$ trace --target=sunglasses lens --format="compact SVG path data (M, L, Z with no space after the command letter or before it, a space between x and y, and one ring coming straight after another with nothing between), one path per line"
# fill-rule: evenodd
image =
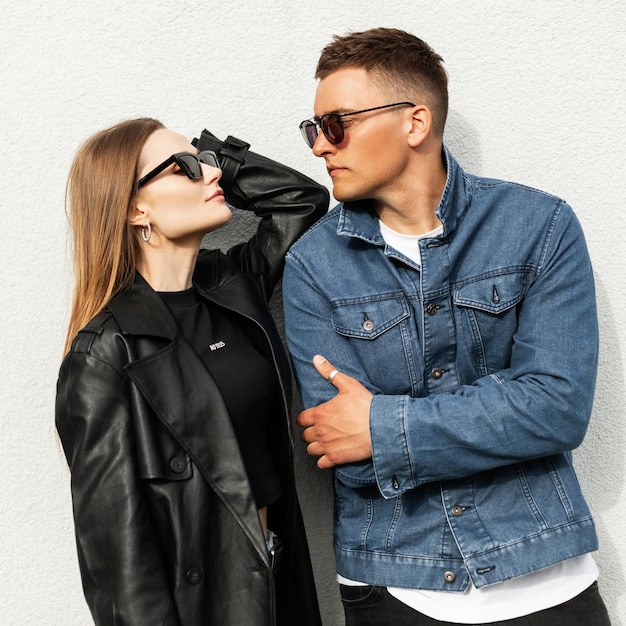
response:
M202 178L202 172L200 162L196 156L191 154L179 154L177 157L177 163L181 169L190 180L198 180Z
M323 133L331 144L338 144L344 139L344 131L341 119L337 114L326 114L320 118L320 125Z
M215 168L220 168L219 160L215 152L208 150L199 153L198 158L201 162Z
M319 119L319 127L328 141L332 144L339 144L344 138L344 130L340 115L334 114L326 114ZM319 131L317 123L311 120L305 120L299 125L305 142L312 149L318 136Z
M303 137L309 148L313 148L319 132L317 126L314 121L308 120L304 120L300 125L300 129Z

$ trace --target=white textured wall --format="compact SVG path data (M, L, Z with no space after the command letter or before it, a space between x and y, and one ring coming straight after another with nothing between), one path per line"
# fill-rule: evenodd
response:
M587 440L574 457L600 532L601 588L616 626L626 626L626 428L625 421L626 285L624 280L626 100L626 14L622 0L566 2L562 0L511 2L388 0L384 3L359 0L196 2L99 0L0 1L0 263L2 350L0 357L0 471L0 623L23 626L45 625L81 626L91 622L81 592L74 545L67 475L53 433L53 402L68 310L70 279L63 200L67 168L77 147L89 134L127 117L150 115L174 129L196 135L205 125L219 135L234 134L251 141L254 149L299 168L326 183L325 167L308 153L296 125L311 114L315 83L311 77L320 50L333 34L377 26L398 26L424 37L444 58L450 75L451 109L447 141L465 168L479 174L512 179L561 195L574 206L586 231L597 280L602 339L601 359L594 417ZM332 576L330 482L300 450L298 461L301 493L327 626L344 624Z

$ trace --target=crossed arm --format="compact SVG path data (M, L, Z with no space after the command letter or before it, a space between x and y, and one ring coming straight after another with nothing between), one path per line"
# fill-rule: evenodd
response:
M306 410L297 417L310 455L317 456L319 468L336 467L339 478L358 484L378 484L383 494L395 495L429 481L460 478L502 466L572 450L580 444L586 431L592 405L597 353L597 331L592 272L579 226L572 221L562 224L541 274L520 304L509 367L462 384L456 391L423 397L385 393L370 379L351 339L339 336L332 327L333 307L312 266L289 253L284 282L285 314L290 351ZM314 350L324 353L331 361L315 359L311 366ZM326 379L334 368L342 370L332 380L333 389Z
M307 444L307 451L310 455L319 457L316 465L322 469L327 469L337 465L370 459L372 455L372 444L369 426L369 415L373 394L355 379L341 372L337 372L329 383L336 387L337 395L326 402L301 412L296 420L303 429L301 437ZM313 358L313 363L320 376L327 379L335 369L332 364L319 354Z

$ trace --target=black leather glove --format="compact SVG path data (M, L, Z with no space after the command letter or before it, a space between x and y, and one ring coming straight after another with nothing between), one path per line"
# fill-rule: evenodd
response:
M298 237L328 210L330 195L326 188L298 171L249 150L249 144L229 135L225 142L220 140L207 130L203 130L199 138L192 141L199 151L212 150L217 154L223 174L220 182L227 204L238 209L253 211L260 218L256 234L249 241L234 246L226 253L247 271L259 273L265 277L265 292L269 295L282 275L285 256L289 248Z
M211 150L217 154L222 172L222 177L220 180L220 185L225 192L231 189L241 166L245 160L245 156L250 146L251 145L233 136L228 136L225 141L221 141L206 129L202 131L200 138L194 138L192 144L197 148L199 152L206 150Z
M192 143L199 151L212 150L217 154L222 172L220 183L228 203L236 208L244 210L253 210L257 215L262 216L284 211L303 215L312 213L311 223L323 215L328 208L330 196L326 188L303 174L287 166L249 150L250 144L230 135L223 142L206 129Z

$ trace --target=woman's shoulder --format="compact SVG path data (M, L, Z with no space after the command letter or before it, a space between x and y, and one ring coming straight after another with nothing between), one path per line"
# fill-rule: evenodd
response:
M87 355L114 366L122 367L125 360L123 356L126 350L121 350L124 343L120 326L110 310L105 308L102 312L93 317L77 334L72 343L67 357Z

